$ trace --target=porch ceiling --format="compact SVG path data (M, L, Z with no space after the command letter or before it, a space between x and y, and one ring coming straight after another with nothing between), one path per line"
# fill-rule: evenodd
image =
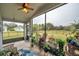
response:
M56 8L65 4L66 3L30 3L30 4L33 8L34 10L29 12L27 15L25 12L24 12L20 10L16 10L21 7L19 4L20 3L1 3L0 6L0 13L3 20L9 21L22 22L26 22L31 19L41 14L43 14L43 13L48 11L52 9L52 10Z

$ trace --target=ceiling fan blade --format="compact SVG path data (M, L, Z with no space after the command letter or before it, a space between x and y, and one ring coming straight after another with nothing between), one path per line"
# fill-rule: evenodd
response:
M24 2L23 7L29 10L33 10L33 9L29 3L25 3Z
M35 10L31 7L26 7L26 9L33 10Z
M18 10L21 10L25 8L23 8L18 8Z

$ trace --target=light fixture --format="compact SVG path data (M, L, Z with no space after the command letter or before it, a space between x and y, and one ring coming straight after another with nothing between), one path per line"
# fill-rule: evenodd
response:
M20 10L21 10L25 12L26 13L27 13L34 10L30 5L29 3L23 3L21 7L22 8L17 9Z
M28 9L24 8L23 11L26 13L28 13Z

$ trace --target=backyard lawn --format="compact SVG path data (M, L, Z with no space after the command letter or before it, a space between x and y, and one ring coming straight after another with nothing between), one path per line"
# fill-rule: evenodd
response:
M50 37L54 37L52 38L59 39L66 40L67 36L72 36L72 37L76 34L72 34L70 31L60 30L47 30L46 33L47 31L47 36ZM34 36L35 34L35 33L39 34L37 35L44 33L44 31L38 31L36 32L34 32ZM70 33L71 33L71 34L70 35Z
M66 35L68 35L70 33L70 31L65 31L65 30L47 30L47 35L48 37L53 37L57 39L62 39L65 40L67 38ZM11 38L18 38L18 37L23 37L23 32L16 32L16 31L11 31L11 32L3 32L3 38L5 41L6 39L11 39ZM42 33L44 33L44 31L36 31L36 32L34 32L34 36L35 34L37 35L37 34L41 34L42 35ZM36 34L36 33L38 33ZM72 35L73 35L73 34Z
M3 38L4 40L14 38L23 37L23 32L17 31L19 32L15 31L11 31L7 32L3 32Z

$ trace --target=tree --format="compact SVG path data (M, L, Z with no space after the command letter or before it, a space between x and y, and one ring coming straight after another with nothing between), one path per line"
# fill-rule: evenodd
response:
M79 29L79 20L74 20L74 23L71 24L77 28L75 29Z
M76 29L79 29L79 23L75 25Z
M39 28L38 24L33 24L33 31L37 31Z
M17 27L19 30L19 32L22 28L23 30L23 25L18 25Z
M46 29L49 30L55 29L54 28L53 24L49 23L46 24Z
M11 23L7 24L9 23L6 23L3 25L7 27L7 31L15 31L15 29L17 26L17 24Z
M8 37L9 35L9 31L15 31L15 29L17 26L17 24L11 23L4 23L3 26L6 27L6 28L8 32Z
M57 28L59 28L59 30L63 30L64 28L65 27L61 25Z

